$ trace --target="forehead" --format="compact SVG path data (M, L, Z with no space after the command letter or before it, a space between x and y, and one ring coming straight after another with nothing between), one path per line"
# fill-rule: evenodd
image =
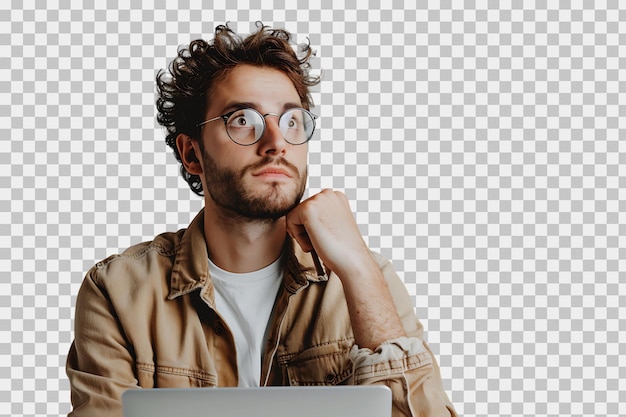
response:
M293 83L285 73L274 68L248 65L238 65L231 70L221 79L216 82L207 97L207 115L215 116L220 114L239 103L252 103L257 110L263 112L275 112L283 108L286 104L293 103L301 105L299 96Z

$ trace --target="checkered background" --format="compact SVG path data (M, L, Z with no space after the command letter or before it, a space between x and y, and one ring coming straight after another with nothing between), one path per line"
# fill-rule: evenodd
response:
M227 22L239 32L250 33L256 20L292 31L302 43L308 38L318 53L312 64L324 79L315 92L320 131L310 146L310 194L329 187L346 191L369 246L391 258L406 284L440 364L445 388L458 411L465 416L625 415L626 403L626 134L626 10L619 0L453 1L306 1L133 1L130 9L126 1L6 0L0 8L0 408L1 416L62 415L70 410L64 363L72 337L74 300L85 272L98 260L162 232L186 226L202 205L179 176L174 158L155 119L154 78L183 45L198 37L210 37L216 25Z

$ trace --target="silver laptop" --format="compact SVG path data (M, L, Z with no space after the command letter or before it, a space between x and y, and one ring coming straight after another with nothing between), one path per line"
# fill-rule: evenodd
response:
M150 389L134 389L124 392L122 399L124 417L252 417L387 417L391 417L391 390L384 386L339 386L337 387L274 387L252 388L198 388L180 389L172 388Z

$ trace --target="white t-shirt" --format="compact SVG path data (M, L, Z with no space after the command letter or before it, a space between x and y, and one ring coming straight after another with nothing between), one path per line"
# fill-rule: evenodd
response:
M232 332L236 346L239 383L240 387L260 386L261 358L264 343L265 333L275 300L283 278L283 270L280 258L275 262L260 270L248 273L233 273L220 269L209 258L209 273L214 283L216 308Z

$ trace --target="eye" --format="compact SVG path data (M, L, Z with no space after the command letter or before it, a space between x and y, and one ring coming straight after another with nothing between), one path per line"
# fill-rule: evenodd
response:
M240 117L236 117L232 122L233 125L237 127L237 126L242 127L246 126L248 124L247 120L245 116L238 116Z
M255 113L247 109L243 109L232 114L229 119L227 124L229 128L249 128L253 127L256 123Z
M288 129L300 129L300 127L302 123L302 112L300 111L295 110L291 110L287 112L286 112L284 117L288 120L286 120L286 126L284 126Z

